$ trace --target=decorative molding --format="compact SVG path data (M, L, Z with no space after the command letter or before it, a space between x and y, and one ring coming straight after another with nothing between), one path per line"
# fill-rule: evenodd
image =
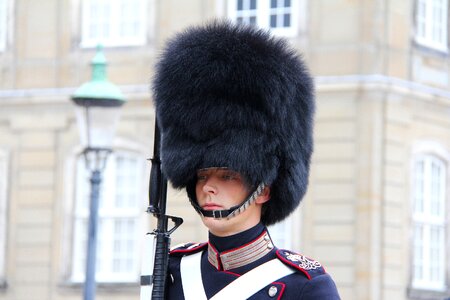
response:
M62 102L69 101L70 96L76 91L77 87L65 87L63 88L51 88L29 89L22 89L0 90L0 99L2 99L2 105L9 104L19 104L26 101L27 103L32 102L43 104ZM148 84L129 85L117 86L124 94L129 95L137 96L136 98L130 97L129 101L139 100L139 96L143 96L147 99L149 99L150 93L150 89Z
M318 76L314 78L317 85L317 91L322 91L340 89L355 89L359 88L375 89L394 90L400 93L409 94L414 94L420 97L430 99L437 98L446 103L446 104L450 104L450 90L433 87L420 83L399 78L378 74L370 74L366 75L357 74L353 75L333 76Z

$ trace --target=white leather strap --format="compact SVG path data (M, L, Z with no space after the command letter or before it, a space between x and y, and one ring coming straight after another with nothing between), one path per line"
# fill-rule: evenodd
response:
M251 270L233 281L211 298L211 300L236 300L247 299L266 286L279 279L295 272L295 270L287 266L277 259L273 259ZM181 261L180 270L182 279L183 291L186 300L202 300L207 299L204 289L201 274L201 258L202 252L191 255L184 256Z
M186 300L206 300L207 298L204 290L202 278L201 273L201 261L202 251L191 255L183 256L181 260L180 266L180 270L182 282L184 296Z
M295 272L295 270L287 266L277 259L273 259L255 268L236 279L211 298L211 300L227 300L231 299L236 300L247 299L266 286L279 279Z

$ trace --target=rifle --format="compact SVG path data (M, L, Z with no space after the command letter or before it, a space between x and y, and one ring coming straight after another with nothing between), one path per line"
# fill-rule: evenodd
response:
M164 300L167 292L167 281L170 243L170 236L183 222L182 218L166 215L167 191L167 180L161 170L160 150L161 134L155 117L154 147L151 170L150 174L149 191L149 205L146 211L157 218L157 228L145 235L144 256L142 262L141 289L140 300ZM168 231L168 223L170 219L175 225Z

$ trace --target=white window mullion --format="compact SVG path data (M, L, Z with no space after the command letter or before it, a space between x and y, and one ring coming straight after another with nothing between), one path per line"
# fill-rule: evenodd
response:
M88 217L83 218L77 217L74 226L74 234L73 257L73 262L72 281L80 281L84 280L86 264L86 251L87 245L88 223Z
M131 6L135 5L135 1L131 0L126 1L120 0L117 3L115 13L116 13L115 20L119 20L121 21L115 23L116 28L115 29L119 38L123 38L127 36L127 29L129 21L129 14L128 10L129 10Z
M432 41L433 27L434 27L433 13L434 0L428 0L428 4L425 0L426 10L426 18L425 22L426 30L426 34L424 38L428 40Z
M120 31L121 23L123 22L122 18L120 14L121 12L120 1L116 0L110 0L110 12L108 20L108 22L111 34L112 35L108 37L111 39L115 38L116 39L125 38L120 35Z
M444 44L445 40L446 40L444 34L444 29L446 25L446 21L447 17L446 18L447 11L445 8L445 2L447 1L441 0L434 0L433 14L432 19L434 21L433 32L432 36L434 41L435 39L438 44Z
M8 20L8 4L7 6L9 0L0 0L0 52L5 50L6 46L7 38Z
M430 226L427 224L424 225L424 230L423 235L424 233L423 256L423 272L425 280L430 278L430 268L431 270L430 261Z
M5 268L6 246L6 239L7 233L6 229L7 225L7 199L8 175L8 156L6 151L0 151L0 284L5 278Z
M117 22L117 28L118 36L122 38L128 36L141 36L142 26L139 26L139 20L144 20L145 16L143 14L145 11L145 6L143 2L138 0L119 0L117 7L119 8L117 14L118 12L117 20L121 20L121 22Z
M441 19L442 15L440 4L441 1L437 0L433 0L432 2L431 9L430 8L431 15L430 19L432 23L432 26L430 26L430 35L431 39L437 42L442 42L441 37L440 28L443 20Z
M292 219L293 218L289 217L288 218L276 224L269 226L268 230L272 238L275 245L280 248L284 249L288 249L292 247L291 243L292 225Z
M146 0L131 0L127 1L121 0L82 0L82 30L81 47L94 47L99 43L106 47L136 45L141 45L145 43L146 33L146 21L147 11Z
M116 203L115 211L119 217L116 224L120 224L120 229L117 234L122 238L117 241L119 248L116 254L121 270L117 273L125 277L132 277L137 275L135 271L139 268L137 259L139 251L138 242L139 238L136 234L139 230L139 218L136 217L139 215L139 203L136 202L139 197L139 189L136 184L141 176L143 170L136 158L128 155L121 156L119 167L122 171L116 179L116 196L120 195L122 199ZM130 247L133 249L128 249Z
M445 210L446 192L445 188L446 176L446 167L444 163L436 157L428 155L424 155L419 157L415 164L414 175L415 181L413 213L414 231L413 241L414 245L413 264L413 280L412 284L415 288L441 291L445 289L445 281L446 252L445 223L446 217Z
M445 252L445 227L441 227L441 229L439 233L440 243L439 242L440 247L439 251L439 255L437 259L437 263L439 268L439 275L438 282L442 282L442 288L446 287L445 286L445 275L447 263Z
M229 16L233 19L240 23L252 24L256 25L258 21L257 22L258 17L257 12L258 14L258 4L257 0L236 0L234 1L229 1L228 12Z
M288 1L284 0L228 0L228 14L229 18L239 23L243 23L255 25L260 28L269 29L276 35L289 36L295 36L298 30L299 6L299 0L292 0ZM285 15L289 15L290 22L289 26L284 26L284 21ZM271 16L274 15L276 22L276 26L271 26ZM276 1L273 3L275 7L271 7L272 5L272 1Z
M259 27L268 29L270 28L269 17L269 1L260 1L258 2L257 19L257 23Z
M111 256L112 242L113 220L110 212L114 204L115 186L116 164L115 155L109 155L107 165L104 172L104 181L102 185L102 206L100 212L100 217L104 226L99 233L99 239L102 243L101 248L97 253L99 257L101 256L102 265L98 272L99 279L102 281L110 281L111 269Z
M114 281L114 274L112 268L112 261L113 241L114 219L109 217L107 218L103 218L104 229L102 230L103 250L105 250L98 254L102 259L103 264L102 267L103 267L99 272L98 276L101 281L105 282L109 282Z
M99 222L97 244L97 258L96 279L100 282L134 282L138 280L139 270L139 227L142 208L139 198L143 175L143 168L141 162L145 160L131 153L119 152L109 156L106 168L103 172L103 176L100 188ZM88 202L89 196L87 192L90 188L83 159L78 159L76 199L74 221L75 232L73 248L73 264L72 281L83 281L85 271L87 242ZM119 263L119 268L115 267Z
M439 214L440 223L439 230L439 254L437 260L437 265L439 269L439 277L437 281L441 283L440 289L444 289L446 280L445 276L446 272L446 267L448 263L447 259L446 250L446 216L446 193L445 193L447 177L446 174L446 166L442 161L438 160L437 164L439 167L439 177L437 180L438 184Z
M415 183L414 204L414 215L423 214L424 210L424 183L425 169L423 161L418 161L420 162L416 162L415 169Z
M117 159L118 154L110 157L110 166L111 168L108 174L108 185L107 204L105 207L105 216L104 216L107 226L103 232L105 239L105 245L108 249L105 254L105 266L104 281L108 281L112 282L116 281L115 278L113 269L114 247L114 240L115 232L114 234L115 223L116 219L113 214L116 199L117 187L116 177L117 172L123 172L123 170L118 170Z
M426 18L427 20L426 13L426 4L424 0L418 0L417 13L416 19L417 25L417 34L418 38L423 38L427 36L426 29L427 31L426 22Z
M107 240L104 233L107 231L108 224L106 219L99 216L98 221L96 247L96 259L95 278L97 282L105 281L102 275L106 272L105 268L107 267L105 263L105 256L107 253L106 249L108 249L108 245L106 243Z
M415 38L418 43L431 48L446 52L448 51L447 39L448 29L448 0L420 0L417 2L416 17L416 36Z
M76 186L77 188L74 206L74 225L73 250L72 257L73 261L72 280L75 281L79 281L83 280L85 271L86 259L87 231L87 224L89 205L88 201L89 197L88 189L86 188L88 185L88 178L84 159L80 156L76 164Z
M444 247L444 231L442 226L436 226L433 233L433 252L431 258L433 260L432 277L432 281L439 283L444 283L444 270L445 260L443 255ZM439 286L436 287L439 288Z
M424 270L423 263L423 258L424 256L423 251L424 247L423 230L423 225L417 222L414 226L414 236L413 240L414 244L414 265L413 272L414 278L416 281L420 281L424 279L423 270Z
M439 185L439 199L441 199L440 204L440 211L441 215L440 216L442 219L444 223L445 226L446 218L445 212L447 212L446 197L446 186L447 188L446 181L447 183L446 169L444 164L442 164L440 169L441 173Z
M291 7L289 6L285 6L285 1L283 0L272 0L270 1L269 12L269 23L271 28L277 28L288 27L291 25L286 25L285 22L286 21L285 16L289 16L289 22L290 24L291 14Z
M100 8L100 37L98 38L104 37L106 41L114 37L114 20L112 17L114 13L114 0L113 2L105 0L102 0Z

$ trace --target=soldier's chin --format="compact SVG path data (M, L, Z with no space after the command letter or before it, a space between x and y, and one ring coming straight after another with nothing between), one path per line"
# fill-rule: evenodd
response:
M207 227L209 231L213 234L217 236L228 236L231 231L228 225L232 225L230 224L230 220L225 219L227 218L218 219L211 217L202 217L201 219L205 227Z

